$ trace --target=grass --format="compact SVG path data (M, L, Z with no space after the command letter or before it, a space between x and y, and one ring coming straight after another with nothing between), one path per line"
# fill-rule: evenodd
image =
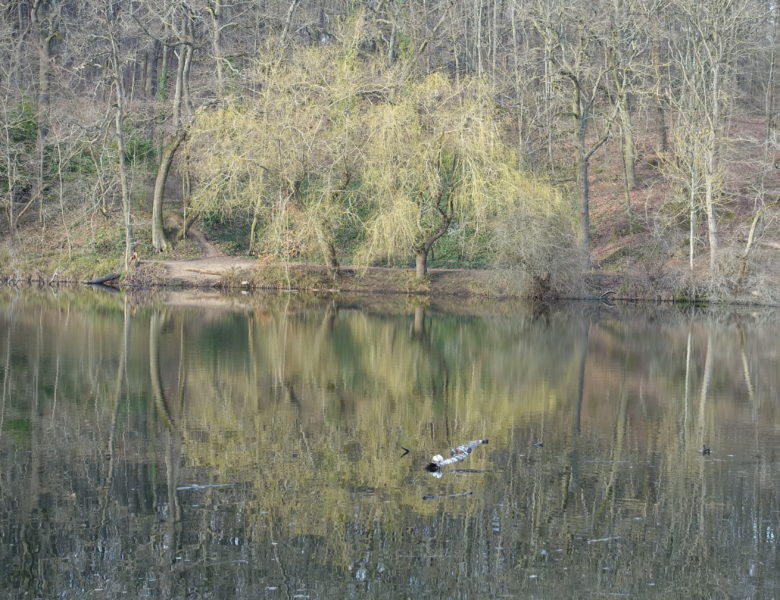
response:
M221 279L220 286L224 288L246 288L272 290L331 290L338 287L338 282L331 279L325 268L311 265L283 265L271 264L269 265L259 265L251 269L231 269L226 272Z

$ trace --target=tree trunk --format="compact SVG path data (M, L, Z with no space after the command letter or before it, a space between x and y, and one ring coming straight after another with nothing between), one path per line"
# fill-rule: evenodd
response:
M177 240L181 240L186 239L189 229L196 220L198 219L199 213L195 212L188 212L184 217L181 226L177 235ZM251 247L250 250L251 253Z
M622 157L624 181L624 190L626 198L627 213L630 223L631 217L630 196L629 192L635 188L635 149L630 108L630 82L632 78L631 71L632 67L630 58L632 50L623 30L622 25L628 21L628 10L623 2L616 0L613 5L615 22L612 27L613 43L609 48L607 54L613 81L615 98L615 107L620 120Z
M716 208L714 202L714 183L713 179L714 175L711 170L714 164L714 157L709 157L705 182L705 201L707 217L707 224L710 255L709 265L711 273L714 273L717 266L717 258L719 246L718 239Z
M689 195L689 266L691 273L693 273L694 267L695 245L696 213L696 196L693 178L692 177Z
M188 43L184 57L184 63L182 77L182 100L184 111L182 118L185 114L188 116L192 114L193 110L193 105L190 93L190 75L193 53L192 39L190 35L188 38Z
M50 42L54 34L47 25L47 21L44 14L47 10L46 3L39 0L34 3L30 15L31 23L36 30L37 36L38 66L38 125L39 129L44 128L42 135L46 136L46 121L40 117L47 115L50 97L51 55Z
M120 185L124 217L125 239L125 246L124 267L126 271L129 268L130 258L133 252L133 238L132 221L129 192L127 180L127 169L125 159L125 152L124 133L122 127L124 115L123 100L119 100L115 115L115 132L117 139L117 150L119 157L119 167ZM121 86L117 85L117 95L119 96L124 92L120 92Z
M713 148L708 148L706 160L704 167L704 199L707 225L707 229L709 248L709 263L710 273L713 274L717 265L718 243L717 220L716 209L714 203L714 168L715 160Z
M5 151L6 183L6 189L8 206L7 209L7 217L9 229L9 239L12 246L15 240L15 235L16 223L15 219L14 192L16 185L16 163L15 159L10 152ZM7 148L11 148L11 143L8 122L4 122L4 141Z
M583 256L588 263L590 260L590 246L589 223L589 157L581 156L579 160L578 171L578 179L580 186L580 225L582 244L582 250Z
M565 76L569 78L574 85L574 95L572 105L572 112L577 121L576 136L574 142L576 150L577 178L580 199L580 219L581 251L586 267L590 265L589 198L589 163L592 156L608 139L609 126L602 138L591 146L587 146L587 133L591 107L593 106L596 93L595 87L590 95L584 94L579 78L572 73L566 72Z
M658 133L658 146L657 153L667 152L669 146L668 129L663 93L659 90L656 94L656 122ZM660 42L654 42L651 47L651 61L654 72L655 79L659 84L660 89L666 83L666 79L663 74L662 71Z
M210 4L209 11L211 18L211 39L213 58L215 63L216 89L217 97L221 100L224 96L225 87L224 80L224 68L222 54L222 28L221 24L222 10L222 0L213 0Z
M156 93L158 100L165 100L167 97L167 89L169 70L169 62L170 50L167 44L163 44L161 50L161 56L160 61L161 65L158 71L158 77Z
M428 256L434 243L448 231L455 214L452 196L452 177L455 171L454 164L452 170L448 173L439 175L445 178L441 183L436 208L441 217L441 222L438 228L434 231L421 243L414 247L416 262L416 278L419 280L425 279L427 275L427 264Z
M427 264L428 250L424 248L419 248L416 253L416 278L419 280L425 279L427 275Z
M37 107L37 155L36 159L34 195L39 201L39 220L43 221L44 177L46 139L48 135L48 125L50 98L51 60L51 40L54 34L52 30L54 25L51 21L51 16L46 14L48 10L48 3L38 0L33 3L30 14L31 22L37 34L38 74Z
M176 132L163 146L160 153L160 161L155 183L152 212L152 242L154 250L158 252L165 252L169 248L165 238L163 222L163 207L165 188L172 163L177 150L186 137L187 133L185 122L191 111L189 91L189 82L192 53L192 45L191 32L185 19L184 26L185 38L175 53L177 60L176 78L172 110L172 121Z
M434 243L448 231L454 215L454 208L447 195L447 212L442 211L442 222L438 229L434 232L421 244L414 248L416 263L416 278L419 280L425 279L427 275L427 260Z
M719 65L715 65L712 76L712 112L711 129L708 133L708 143L705 168L705 202L707 217L708 238L710 250L710 259L709 263L711 275L715 272L717 266L718 244L717 218L715 202L715 192L719 143L718 139L720 124L720 72Z
M259 222L260 208L260 204L259 200L254 203L252 219L250 227L249 240L249 253L252 254L255 252L256 248L256 240L255 242L257 226Z
M157 69L160 47L159 41L154 40L147 52L147 60L144 85L144 93L147 98L153 98L155 94L155 88L157 80Z
M625 97L620 100L623 105L620 109L622 138L621 139L624 176L625 186L629 191L634 190L636 186L635 169L636 156L634 139L630 115L628 108L628 101ZM628 199L628 209L630 217L630 196Z
M125 247L124 268L128 269L133 249L133 243L132 220L130 204L129 191L127 181L127 170L125 162L125 155L124 132L122 131L123 111L121 108L117 108L115 116L115 133L117 138L117 142L119 159L119 167L120 185L124 218L125 238Z
M164 252L168 250L168 246L165 238L162 209L164 200L165 188L170 169L177 149L186 137L186 133L183 129L175 135L165 146L162 153L157 173L154 190L152 213L152 244L155 251L160 252Z
M626 186L629 190L633 190L636 186L636 171L634 167L636 160L636 152L634 144L634 133L631 127L631 117L628 112L628 107L621 109L627 111L623 115L621 126L623 136L621 140L623 148L623 171L626 181Z
M669 145L667 120L666 119L666 111L661 100L656 107L657 124L659 135L659 154L668 151Z
M545 35L544 42L544 106L549 107L554 106L553 76L551 67L553 63L552 59L553 51L550 42ZM546 121L544 129L546 133L546 147L547 167L553 179L556 177L556 169L554 147L554 112L548 108L544 112Z
M287 13L284 26L280 38L280 42L283 46L284 44L291 25L293 14L300 0L291 0Z
M588 117L586 109L578 99L579 110L577 140L578 165L577 172L577 178L580 195L580 223L582 254L589 265L590 259L589 209L589 164L590 156L587 152L586 148L587 120Z
M125 238L125 245L124 268L128 270L133 249L133 240L132 221L129 190L127 179L127 169L125 155L126 151L123 125L125 114L125 94L118 42L111 31L110 41L111 45L111 63L114 79L114 88L116 96L115 113L115 134L117 142L118 163L121 195L124 218ZM111 26L109 23L109 31Z
M179 51L173 53L177 58L177 66L176 79L174 88L173 107L173 114L172 119L175 127L179 127L181 122L184 91L184 79L186 59L188 52L188 46L184 45Z
M387 54L387 65L392 66L395 60L395 54L396 32L397 26L394 18L392 23L391 28L390 38L388 43Z
M335 280L338 278L340 271L340 266L337 257L335 248L333 243L323 237L320 241L324 259L331 279Z
M86 284L90 285L107 284L117 279L121 276L120 273L113 272L106 275L99 277L94 278L86 282Z

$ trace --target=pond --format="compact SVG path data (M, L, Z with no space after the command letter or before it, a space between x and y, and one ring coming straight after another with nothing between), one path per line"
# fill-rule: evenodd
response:
M588 598L592 597L769 598L780 590L777 535L780 507L780 315L767 309L714 310L651 305L619 306L588 304L537 306L486 302L423 305L402 297L311 299L279 295L145 301L88 290L21 290L0 289L0 583L7 598ZM480 438L489 440L434 473L424 470L435 454L449 457L451 448Z

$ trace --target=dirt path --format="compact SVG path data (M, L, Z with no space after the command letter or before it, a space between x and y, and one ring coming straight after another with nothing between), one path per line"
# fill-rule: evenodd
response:
M208 241L202 231L194 224L189 227L187 234L189 238L197 243L201 249L201 252L205 258L212 258L222 256L222 254L217 250L215 246Z
M256 260L249 258L228 256L220 252L217 247L213 245L196 225L192 225L188 230L188 238L196 243L199 249L200 257L191 259L150 260L145 262L162 265L166 268L168 282L173 285L194 286L211 286L218 283L224 273L232 269L248 268L256 264Z
M231 269L248 268L256 264L256 260L240 257L233 257L221 255L193 259L179 260L158 260L150 262L166 266L168 282L174 285L199 286L206 286L218 284L223 274Z
M344 265L338 282L323 280L324 270L322 265L291 263L289 267L294 279L306 286L325 289L338 289L342 291L367 293L386 292L409 294L426 294L463 297L488 295L494 297L509 297L517 295L519 290L511 275L506 272L481 269L452 269L444 268L430 269L428 281L422 284L413 282L413 269L407 268L371 267L363 270ZM169 259L144 261L145 263L164 267L165 271L152 276L159 284L190 288L210 288L224 282L226 274L233 270L251 270L259 265L256 258L224 255L195 225L188 232L188 237L198 247L194 250L201 256L189 259ZM246 275L247 281L252 282L254 276Z

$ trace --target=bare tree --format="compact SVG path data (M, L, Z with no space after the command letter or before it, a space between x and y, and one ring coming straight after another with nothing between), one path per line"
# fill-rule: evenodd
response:
M127 114L127 99L125 85L127 58L123 51L122 42L125 33L124 29L128 16L122 9L121 5L106 5L96 7L101 19L103 28L103 38L108 44L108 61L107 65L114 98L114 135L117 146L117 157L125 235L124 269L128 269L134 248L133 222L128 177L128 169L126 155L126 145L125 122Z
M196 23L200 18L187 3L177 0L150 0L146 3L147 15L147 23L144 28L148 35L153 36L166 50L163 56L162 77L166 77L171 54L176 60L176 70L173 91L169 109L165 111L164 118L167 122L167 133L161 146L152 199L152 246L158 252L168 251L168 243L165 237L163 218L163 207L166 185L175 155L187 135L187 126L192 110L192 102L190 90L191 70L196 43L195 36ZM167 98L166 81L160 80L162 94L157 94L160 99Z
M0 180L3 184L2 201L11 241L15 238L17 216L15 206L17 195L21 190L25 167L26 157L28 153L30 126L34 127L34 114L31 106L23 101L23 91L19 89L22 54L22 35L19 31L19 38L14 39L14 24L6 18L6 12L1 12L0 17L0 122L2 128L2 139L0 139L0 150L2 154L2 164L0 168Z
M605 33L603 37L608 71L608 83L611 99L616 109L617 121L620 132L625 205L630 226L632 219L631 192L636 186L635 166L636 156L633 116L635 99L646 69L643 59L647 57L649 41L647 19L655 11L654 2L647 3L636 0L612 0L612 5Z
M601 105L603 87L609 71L609 65L604 50L605 42L600 32L591 26L593 22L570 6L564 7L550 0L539 0L532 17L537 31L549 49L544 55L551 67L547 74L557 86L564 80L568 82L570 109L566 114L575 121L572 141L574 146L580 214L580 228L583 259L590 262L590 191L589 172L591 159L607 140L617 111L613 108L600 124L596 118ZM594 124L599 126L595 135L592 130Z
M780 24L777 5L770 1L766 15L766 23L764 28L766 45L762 44L756 53L765 56L764 68L758 67L758 76L762 76L763 115L765 122L761 159L755 183L752 216L746 241L740 257L741 265L738 283L743 284L749 272L750 259L760 234L760 225L766 218L768 210L772 204L768 200L769 190L768 181L770 170L777 166L772 155L774 134L773 123L776 117L776 100L778 37L778 28Z
M673 82L670 96L685 134L679 137L684 147L677 147L677 155L701 164L702 194L701 200L706 216L710 272L715 273L718 263L719 243L717 214L719 197L723 189L723 157L725 146L727 121L735 96L734 91L737 61L753 24L753 16L748 3L735 0L714 0L705 4L689 0L675 0L670 4L680 31L670 42L677 80Z

